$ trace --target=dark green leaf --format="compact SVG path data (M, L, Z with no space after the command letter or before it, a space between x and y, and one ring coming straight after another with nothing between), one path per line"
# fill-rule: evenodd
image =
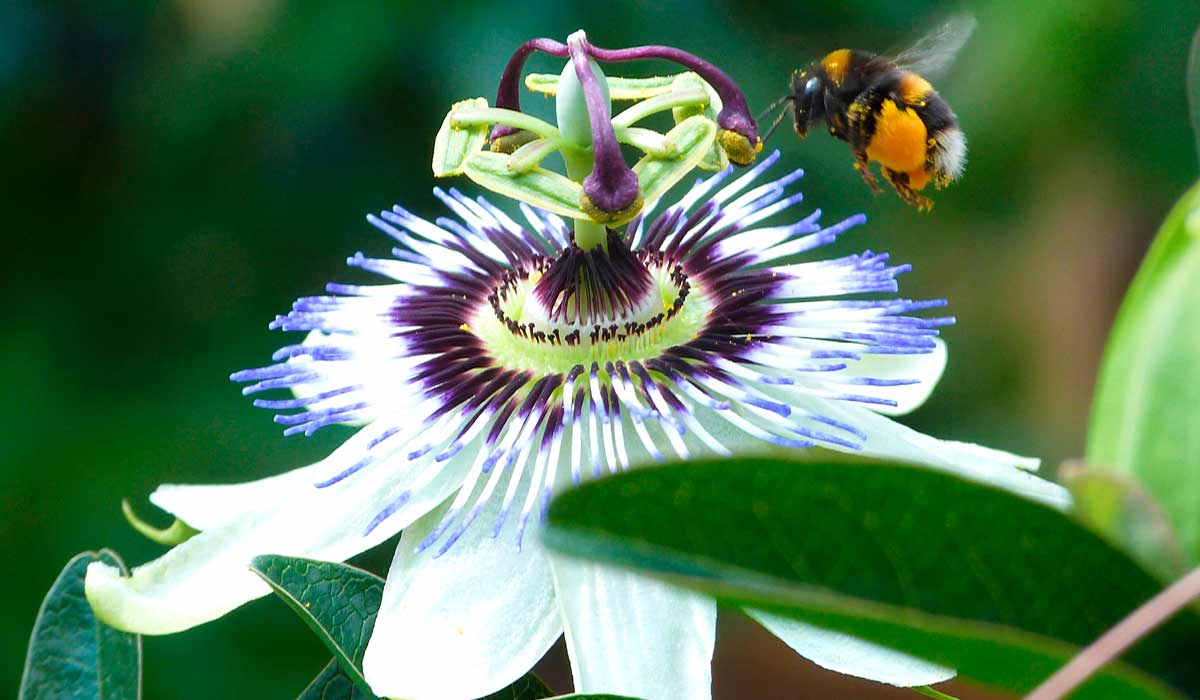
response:
M300 695L297 700L377 700L377 696L369 693L358 686L342 669L337 659L332 659L323 670Z
M547 700L638 700L640 699L630 696L603 694L571 694L569 695L556 696Z
M370 690L361 672L362 659L382 600L384 581L375 575L348 565L275 555L264 555L253 558L251 567L308 625L331 651L344 671L364 691Z
M874 464L826 464L740 459L640 470L587 484L563 494L551 505L545 541L559 552L638 567L734 604L763 608L958 668L959 674L1008 690L1026 692L1138 605L1157 593L1161 585L1126 555L1061 512L996 489L918 467ZM1111 667L1081 688L1076 698L1164 698L1174 694L1147 673L1166 680L1187 693L1200 692L1200 668L1192 659L1200 642L1200 618L1185 611L1125 655L1128 663Z
M1200 430L1200 306L1200 185L1188 192L1166 220L1129 289L1116 320L1104 356L1096 390L1087 448L1087 462L1092 468L1113 470L1139 481L1163 508L1191 561L1200 561Z
M85 595L84 578L89 563L100 561L118 567L124 572L124 565L114 552L104 551L82 553L73 558L62 571L44 600L34 625L19 693L20 700L72 698L103 700L133 700L141 696L141 637L119 631L102 624L95 617Z

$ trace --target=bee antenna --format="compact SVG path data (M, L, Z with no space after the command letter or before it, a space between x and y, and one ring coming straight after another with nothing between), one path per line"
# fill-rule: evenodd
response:
M779 111L765 135L760 139L764 144L767 142L786 116L790 115L792 104L787 107ZM776 102L773 108L786 100L793 100L792 96L789 95Z
M774 102L760 113L755 119L756 122L762 122L765 117L774 112L785 102L794 99L794 96L790 94L786 94Z

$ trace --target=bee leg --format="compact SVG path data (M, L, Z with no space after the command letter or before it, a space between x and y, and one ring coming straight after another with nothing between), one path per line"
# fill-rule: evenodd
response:
M932 209L934 203L930 199L921 195L909 186L909 178L907 174L897 172L885 167L882 171L884 177L889 182L904 201L922 211L928 211Z
M855 160L854 167L860 174L865 182L874 194L879 194L881 190L870 169L868 160L865 151L854 150L854 154Z

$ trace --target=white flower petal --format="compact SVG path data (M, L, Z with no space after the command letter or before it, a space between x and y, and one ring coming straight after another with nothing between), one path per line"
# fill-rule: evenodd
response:
M1039 461L972 444L938 439L921 433L864 408L840 403L822 402L830 405L825 409L826 414L851 424L866 433L868 437L860 453L868 456L927 465L976 481L1002 488L1027 498L1064 509L1070 504L1070 496L1063 487L1033 475L1023 470L1035 468Z
M419 481L425 471L418 463L405 463L402 456L373 465L329 488L319 489L295 479L287 488L263 497L258 506L195 536L150 563L134 568L129 577L122 577L116 569L96 561L89 567L85 584L87 596L99 618L111 626L132 632L159 634L177 632L214 619L270 590L247 566L253 556L270 553L340 561L383 541L443 500L460 483L470 458L450 459L431 480ZM372 519L418 482L420 488L368 535L363 535ZM337 451L328 462L351 447L357 455L359 446L352 442Z
M931 685L955 677L954 670L920 659L847 635L816 627L760 610L746 609L745 612L799 654L822 667L836 672L900 687Z
M513 682L532 667L562 633L547 557L534 533L527 533L520 551L515 539L516 518L509 518L500 537L493 539L492 533L501 498L491 498L473 525L442 556L437 556L441 541L418 553L415 548L436 528L447 508L438 508L404 531L387 580L382 605L363 662L364 675L378 696L415 699L467 700L487 695Z
M564 622L576 692L624 694L649 700L702 700L711 697L711 662L715 638L716 605L712 600L624 570L561 557L552 557L555 583Z
M878 459L929 466L975 481L991 485L1054 507L1065 508L1070 504L1070 495L1061 486L1024 471L1037 468L1040 461L973 444L939 439L915 431L862 405L812 396L788 387L772 387L776 395L792 407L794 416L817 415L851 426L866 439L859 438L860 449L852 449L829 443L819 443L825 448ZM720 411L699 407L694 411L698 420L734 454L749 455L773 452L771 446L731 425L720 417Z
M193 528L203 531L215 528L262 508L264 504L300 488L307 489L331 473L325 461L255 481L238 484L199 485L166 484L159 486L148 498L153 504L183 521Z
M885 380L916 380L915 383L890 386L875 386L857 383L850 388L852 393L895 401L897 406L871 405L872 410L887 415L904 415L917 409L927 400L943 373L947 360L946 344L939 338L935 338L936 347L931 352L919 354L889 354L863 355L861 360L851 363L838 375Z

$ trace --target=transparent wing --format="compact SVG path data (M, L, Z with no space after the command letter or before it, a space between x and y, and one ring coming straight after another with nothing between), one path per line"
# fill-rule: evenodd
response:
M1200 29L1198 29L1192 41L1187 67L1187 89L1190 111L1191 123L1196 141L1198 157L1200 154Z
M893 58L896 64L931 80L937 79L945 73L976 27L978 22L971 13L962 13L951 16L948 20L920 38L909 48L902 51Z

